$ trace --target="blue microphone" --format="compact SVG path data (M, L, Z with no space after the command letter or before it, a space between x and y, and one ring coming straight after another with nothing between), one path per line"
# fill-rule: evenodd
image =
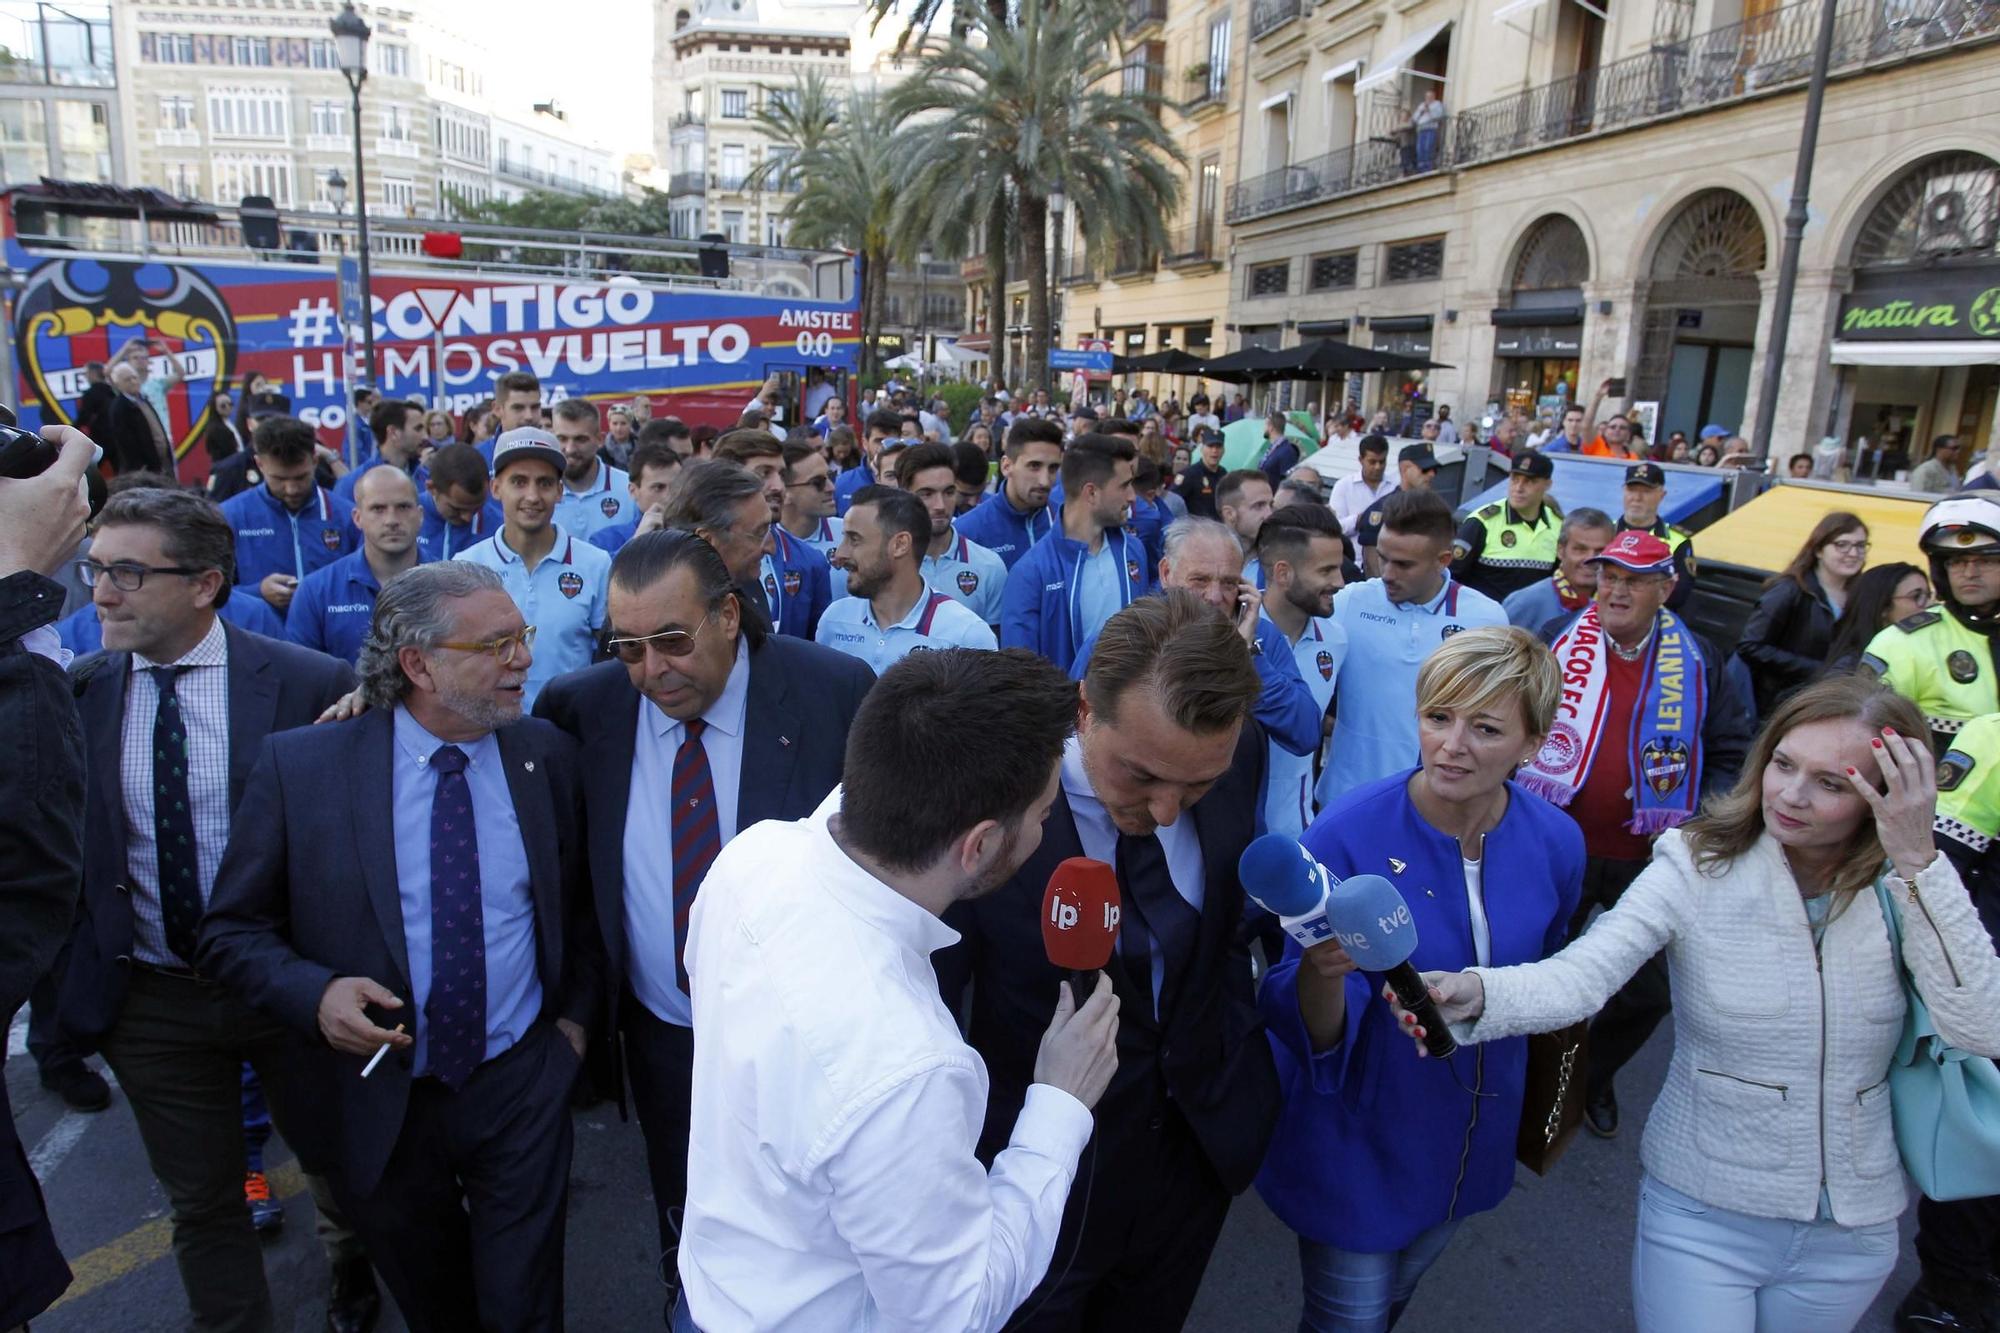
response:
M1294 838L1274 832L1251 841L1239 858L1239 878L1247 895L1279 919L1280 927L1305 950L1334 938L1327 914L1327 902L1334 883L1331 874Z
M1334 935L1361 970L1385 978L1402 1007L1413 1014L1425 1031L1423 1042L1429 1054L1441 1058L1450 1056L1458 1048L1417 969L1409 961L1419 941L1408 904L1390 881L1378 875L1364 873L1335 883L1324 908Z

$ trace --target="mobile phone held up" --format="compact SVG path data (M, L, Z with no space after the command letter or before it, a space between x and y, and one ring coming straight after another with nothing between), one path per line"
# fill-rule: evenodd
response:
M20 428L12 411L0 404L0 477L26 479L39 475L53 465L60 453L59 448L33 432ZM107 499L105 479L95 467L86 469L85 478L91 517L95 518Z

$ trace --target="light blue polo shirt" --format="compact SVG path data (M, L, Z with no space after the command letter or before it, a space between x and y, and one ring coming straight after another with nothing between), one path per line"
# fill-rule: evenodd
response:
M836 601L848 595L846 570L832 564L833 555L844 534L844 521L841 517L827 516L818 520L818 525L812 534L802 537L792 533L796 540L818 551L829 563L831 597ZM767 557L764 572L769 573L769 562Z
M600 455L598 477L588 490L581 492L572 491L565 479L555 510L555 520L566 532L586 541L599 530L638 518L638 510L628 488L628 475Z
M1297 839L1311 822L1315 811L1313 766L1315 754L1295 755L1272 740L1268 745L1267 770L1266 832L1281 832ZM1291 646L1295 662L1322 720L1333 698L1348 645L1348 635L1333 618L1310 617L1299 640Z
M943 555L923 557L921 570L926 583L932 590L946 594L970 609L990 626L1000 624L1002 596L1008 573L1007 566L998 554L956 533Z
M911 651L955 647L997 649L997 641L992 630L977 614L947 595L928 588L901 621L885 629L876 624L869 600L851 595L834 601L822 615L816 634L816 642L866 661L879 675Z
M506 543L504 529L454 558L487 566L498 574L527 624L536 628L532 665L525 681L524 709L531 708L541 686L554 677L592 664L597 637L607 618L608 579L612 556L587 541L574 537L557 523L555 545L531 571Z
M1419 762L1415 680L1421 664L1448 638L1467 629L1507 625L1505 613L1497 602L1447 576L1440 590L1423 604L1391 604L1379 578L1348 585L1336 595L1332 620L1347 634L1347 654L1365 667L1337 675L1336 725L1315 796L1322 807L1349 790L1413 767Z

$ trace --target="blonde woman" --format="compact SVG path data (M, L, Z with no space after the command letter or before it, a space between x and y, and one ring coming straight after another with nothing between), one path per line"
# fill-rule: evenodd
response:
M1693 821L1660 836L1651 866L1578 941L1543 963L1427 975L1445 1019L1474 1043L1557 1029L1592 1014L1656 951L1668 951L1676 1040L1667 1080L1647 1124L1633 1277L1636 1324L1646 1333L1841 1333L1860 1320L1894 1266L1907 1191L1892 1127L1887 1075L1906 1005L1875 882L1888 875L1908 969L1946 1041L1982 1056L2000 1055L2000 961L1952 863L1933 848L1936 787L1924 721L1914 705L1870 680L1838 676L1804 687L1781 705L1758 738L1737 784Z

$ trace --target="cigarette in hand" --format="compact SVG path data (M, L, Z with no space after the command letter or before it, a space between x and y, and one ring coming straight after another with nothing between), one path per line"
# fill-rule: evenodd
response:
M373 1072L391 1048L390 1043L384 1043L366 1064L361 1072L360 1077L366 1078ZM403 1033L404 1025L400 1023L392 1030L397 1033Z

